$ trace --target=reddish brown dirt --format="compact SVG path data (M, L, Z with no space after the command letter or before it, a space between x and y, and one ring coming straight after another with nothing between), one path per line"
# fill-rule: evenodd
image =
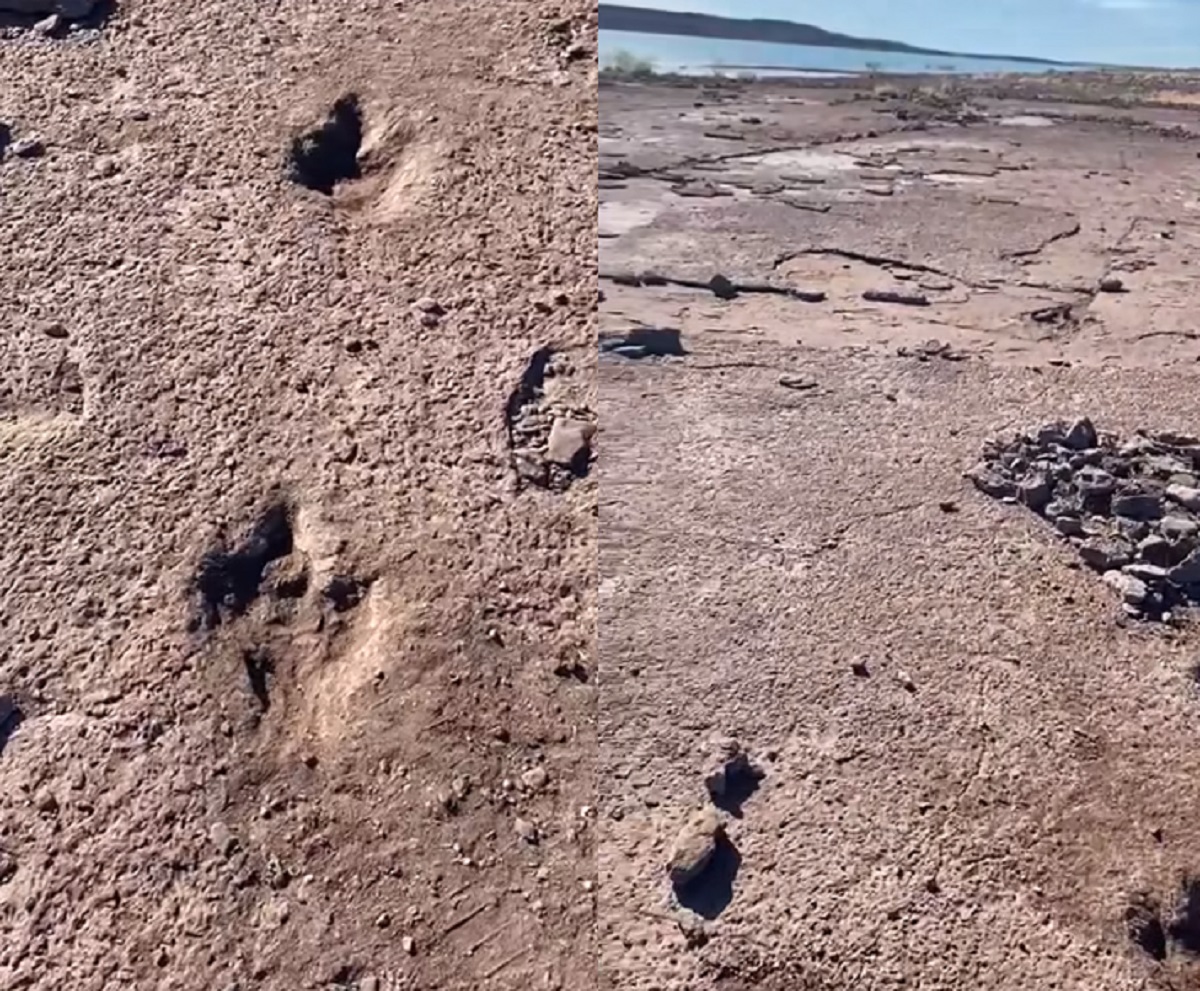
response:
M603 969L621 989L934 989L1197 988L1200 972L1190 926L1177 924L1162 961L1129 938L1129 909L1153 901L1168 931L1187 878L1198 871L1200 780L1195 620L1174 630L1126 624L1114 595L1031 513L987 500L961 478L988 437L1048 419L1089 414L1104 428L1200 431L1193 296L1200 140L1191 111L1153 107L1117 109L960 90L965 99L768 84L722 87L621 86L601 88L601 271L617 276L649 271L669 283L635 287L602 278L601 331L617 334L645 325L681 331L683 357L601 357L601 729L600 955ZM698 893L675 897L664 876L670 842L704 796L705 747L713 734L739 736L768 774L725 828L735 849ZM739 283L826 291L820 304L756 292L728 300L678 283L719 274ZM863 300L867 289L923 291L930 305L911 307ZM1120 277L1127 292L1097 292L1103 277ZM1063 320L1037 320L1032 312L1062 304ZM691 185L719 195L680 195Z
M554 348L556 377L535 397L545 429L557 411L592 416L595 273L595 14L583 3L148 4L128 0L101 30L48 39L20 30L0 39L0 117L15 138L40 138L46 153L0 161L0 269L7 314L0 371L1 693L18 708L0 741L0 988L209 989L589 988L593 985L593 683L587 683L594 632L595 483L586 477L558 490L517 483L505 408L536 348ZM242 540L272 503L290 514L291 546L243 614L201 629L190 584L206 551ZM327 197L288 182L283 165L288 142L352 90L366 113L365 174ZM338 576L361 584L336 604ZM255 697L246 658L263 680Z

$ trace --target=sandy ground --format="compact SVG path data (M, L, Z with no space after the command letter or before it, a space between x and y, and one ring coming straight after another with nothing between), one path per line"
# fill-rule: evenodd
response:
M1026 83L664 86L602 85L600 143L601 334L653 327L680 331L682 356L601 356L601 628L599 917L602 970L619 989L1128 989L1200 987L1194 891L1200 775L1194 631L1126 623L1114 594L1032 513L986 499L961 478L987 438L1047 419L1091 415L1102 428L1197 430L1194 274L1200 237L1200 123L1186 105L1189 82L1156 80L1152 104L1097 90L1081 95ZM677 898L666 881L667 850L692 809L704 800L705 749L713 734L738 736L767 775L726 824L729 843L699 888ZM1162 961L1129 937L1130 916L1160 912L1167 935ZM727 300L696 286L718 274L748 289ZM924 306L865 300L872 290L922 296ZM808 303L789 290L825 293Z
M555 419L595 419L595 12L579 2L159 4L129 0L92 28L50 31L15 21L0 38L1 282L6 314L0 382L0 630L0 987L8 989L586 988L594 985L594 753L595 481L541 460ZM324 195L289 181L284 162L292 141L352 91L362 106L361 176Z

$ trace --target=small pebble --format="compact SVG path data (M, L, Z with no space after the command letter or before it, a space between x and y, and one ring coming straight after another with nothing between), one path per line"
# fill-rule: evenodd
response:
M15 157L28 160L44 156L46 149L43 142L35 138L24 138L14 141L9 147L9 153Z
M716 851L717 840L723 830L723 824L718 811L709 804L691 814L677 835L668 855L667 872L671 883L677 887L685 886L700 876L707 867Z
M537 828L533 823L523 818L517 818L514 822L514 830L521 839L530 844L537 844L539 836Z
M521 776L522 783L525 788L532 791L539 791L546 787L549 781L549 775L545 768L539 765L524 772Z
M436 317L444 315L445 310L437 301L430 297L421 297L413 304L415 309L423 313L430 314Z

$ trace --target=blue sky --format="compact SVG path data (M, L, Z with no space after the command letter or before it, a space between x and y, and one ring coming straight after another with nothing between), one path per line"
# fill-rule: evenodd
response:
M658 0L622 0L655 8L720 14L742 18L763 17L798 21L849 34L898 40L922 46L964 52L995 53L1080 61L1138 65L1200 66L1200 0Z

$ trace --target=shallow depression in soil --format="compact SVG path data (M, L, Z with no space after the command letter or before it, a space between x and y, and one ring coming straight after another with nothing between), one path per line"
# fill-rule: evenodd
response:
M604 232L612 234L623 234L638 228L649 225L665 208L661 202L643 200L626 202L605 202L600 205L598 213L599 226Z
M744 156L729 160L734 163L778 169L796 169L815 174L832 174L855 170L858 166L858 160L855 156L843 153L800 149L771 152Z
M1035 115L1016 115L999 118L998 124L1005 126L1034 127L1047 127L1054 126L1055 122L1051 119L1043 116Z

